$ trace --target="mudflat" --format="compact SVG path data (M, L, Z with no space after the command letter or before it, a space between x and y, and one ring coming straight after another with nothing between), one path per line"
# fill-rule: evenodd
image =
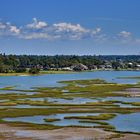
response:
M0 124L0 140L83 140L88 139L95 140L107 140L111 139L116 140L131 140L133 139L138 140L140 139L140 135L130 134L125 134L119 136L121 137L117 138L114 138L118 136L117 135L115 132L108 132L101 129L91 128L82 128L68 127L59 129L49 130L27 130L23 128L19 127L14 127L4 124Z

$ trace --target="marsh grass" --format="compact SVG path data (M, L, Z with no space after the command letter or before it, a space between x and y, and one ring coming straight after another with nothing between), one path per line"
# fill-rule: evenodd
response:
M121 108L117 105L114 105L114 103L119 103L130 104L129 102L111 101L107 101L103 102L101 101L95 102L91 102L84 104L61 104L48 102L47 98L49 97L54 98L59 98L69 100L71 100L77 97L86 98L91 98L89 99L101 97L103 98L116 96L119 97L127 96L127 95L120 93L114 93L114 91L123 91L128 88L130 88L137 85L122 84L108 83L106 81L98 79L93 79L89 80L83 80L63 81L59 82L64 84L64 86L60 87L33 87L32 89L26 90L15 90L12 86L3 88L2 90L8 90L13 92L12 94L0 94L0 99L9 99L9 101L1 102L0 105L3 106L24 105L49 106L55 107L53 108L46 108L48 109L42 108L6 108L0 109L0 123L6 123L13 126L24 127L26 127L30 129L52 129L61 128L61 127L50 125L40 124L42 125L29 123L15 122L6 122L2 120L3 118L8 117L21 117L25 116L44 115L48 115L60 113L104 113L97 116L70 116L64 118L67 119L80 119L81 122L85 122L101 124L99 126L95 126L95 128L102 128L105 130L111 131L115 131L113 126L110 125L104 122L101 121L104 120L108 120L115 117L117 112L118 113L125 114L125 113L129 113L140 112L140 108ZM15 92L13 91L20 92L36 92L35 94L31 95L13 93ZM27 100L28 97L28 99L33 98L42 98L45 100L43 101L37 101ZM58 121L58 119L51 118L49 119L46 118L45 121L49 122ZM133 101L132 105L136 105L139 106L139 103ZM64 94L63 90L68 90L67 94ZM82 86L76 86L78 85L84 85ZM82 127L80 126L74 126L77 127ZM56 107L61 107L59 108L55 108Z
M52 118L45 118L44 121L47 122L51 122L60 121L60 119Z
M113 118L117 115L115 114L100 114L97 116L67 116L63 118L66 119L80 119L93 120L108 120Z

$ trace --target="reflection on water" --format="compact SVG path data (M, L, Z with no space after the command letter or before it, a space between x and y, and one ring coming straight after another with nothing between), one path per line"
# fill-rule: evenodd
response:
M96 71L94 72L85 72L69 74L49 74L45 75L31 76L4 76L0 77L1 79L0 83L0 87L13 86L17 86L14 88L21 89L28 89L32 87L42 87L51 86L49 87L56 86L61 86L62 84L56 82L60 81L67 80L72 80L89 79L95 79L100 78L98 79L103 79L109 82L126 83L135 83L139 81L138 79L117 79L117 77L126 76L138 76L140 75L140 71Z

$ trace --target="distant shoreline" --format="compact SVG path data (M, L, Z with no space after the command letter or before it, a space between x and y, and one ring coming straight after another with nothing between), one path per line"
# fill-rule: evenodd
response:
M21 73L14 73L16 72L12 73L0 73L0 76L28 76L37 75L50 74L62 74L73 73L77 73L73 71L42 71L38 74L31 74L27 72Z
M57 71L40 71L40 73L38 74L31 74L27 72L21 73L14 73L16 72L10 73L0 73L0 76L31 76L36 75L34 76L38 75L51 74L68 74L77 73L90 72L105 71L137 71L135 72L139 71L140 71L140 70L136 70L126 69L116 70L110 69L111 70L106 69L108 70L101 69L97 69L99 70L94 70L80 71L59 71L61 70Z

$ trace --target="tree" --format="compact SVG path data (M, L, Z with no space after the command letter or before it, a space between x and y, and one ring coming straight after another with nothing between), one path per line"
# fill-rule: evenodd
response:
M0 64L0 73L7 73L11 71L11 70L10 66L2 64Z
M40 69L35 67L31 68L29 70L30 75L31 74L38 74L40 71Z
M15 71L17 73L22 73L26 72L26 68L16 68Z

